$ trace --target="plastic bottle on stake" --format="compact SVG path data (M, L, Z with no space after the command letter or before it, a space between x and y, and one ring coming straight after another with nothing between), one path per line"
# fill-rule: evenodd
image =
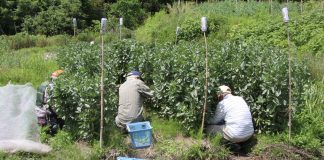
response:
M289 22L288 9L289 8L286 7L282 8L283 19L285 23L286 21L286 23Z
M179 25L176 29L176 35L178 36L180 33L180 29Z
M76 18L73 18L73 27L76 28L77 26L77 22Z
M207 18L206 17L202 17L201 20L201 30L204 32L208 31L207 30Z
M121 18L123 17L119 18L119 25L122 26L123 24L123 18Z
M107 19L106 18L102 18L101 21L101 28L100 32L101 34L105 34L107 29Z

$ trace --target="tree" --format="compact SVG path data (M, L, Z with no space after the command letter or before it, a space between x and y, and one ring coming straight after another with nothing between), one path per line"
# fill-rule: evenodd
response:
M144 10L141 6L138 0L118 0L117 2L111 5L111 9L109 12L109 14L114 16L117 17L123 17L124 19L124 24L127 28L134 29L143 23L145 19L147 16Z
M28 33L39 34L44 34L48 36L53 35L67 33L73 33L72 24L72 18L75 17L81 17L82 14L81 9L81 4L79 0L62 0L62 1L51 2L51 6L48 7L50 8L44 8L44 4L41 8L42 11L38 12L36 16L29 15L24 18L24 22L22 26L23 27L23 31L27 31Z

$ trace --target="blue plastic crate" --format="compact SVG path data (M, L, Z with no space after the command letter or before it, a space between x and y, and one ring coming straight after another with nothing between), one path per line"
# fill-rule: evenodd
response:
M133 148L144 148L149 147L152 143L152 128L150 124L150 122L146 121L145 122L141 122L131 123L127 124L127 129L130 134Z
M134 158L124 157L117 157L117 160L145 160L143 159Z

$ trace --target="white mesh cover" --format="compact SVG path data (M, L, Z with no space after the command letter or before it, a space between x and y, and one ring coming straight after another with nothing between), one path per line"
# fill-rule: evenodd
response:
M35 111L36 101L36 91L30 84L22 85L10 85L10 84L0 88L0 150L8 152L23 151L29 152L44 153L49 152L50 148L47 146L39 143L39 130ZM46 149L37 149L44 147Z

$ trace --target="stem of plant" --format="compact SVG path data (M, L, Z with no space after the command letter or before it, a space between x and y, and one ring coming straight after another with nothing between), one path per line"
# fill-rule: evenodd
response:
M101 83L100 87L101 97L101 103L100 101L101 107L101 111L100 128L100 148L102 148L103 142L103 127L104 129L103 124L104 106L103 93L104 85L103 81L104 73L104 52L103 45L104 47L103 34L101 37L101 80L100 84Z
M204 102L203 113L202 120L201 129L201 133L202 133L204 128L205 114L206 109L207 105L208 88L208 54L207 41L206 34L204 31L205 47L205 52L206 50L205 59L205 95Z

